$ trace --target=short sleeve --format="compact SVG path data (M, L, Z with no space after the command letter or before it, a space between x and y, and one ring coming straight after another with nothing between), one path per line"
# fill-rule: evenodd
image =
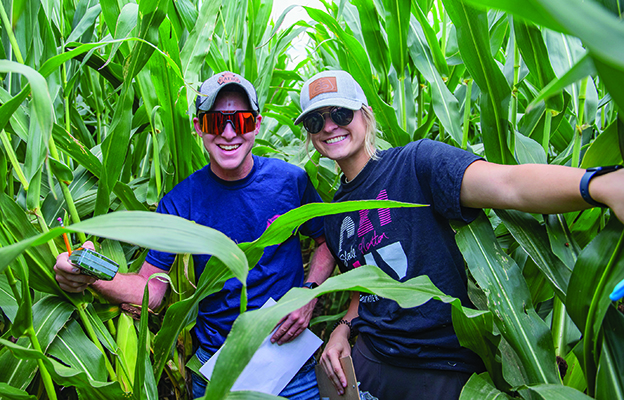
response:
M478 210L464 207L460 203L460 196L461 186L465 171L470 164L482 158L467 151L440 142L429 140L421 140L415 147L415 152L414 156L416 173L425 195L429 197L434 210L448 219L461 220L465 222L469 222L476 218Z
M308 176L304 171L302 180L303 181L303 191L301 195L301 204L303 205L313 203L320 203L322 200L317 192ZM324 234L324 217L317 217L307 221L301 226L300 231L303 235L314 238L316 238Z
M175 260L176 254L159 251L152 249L148 251L145 261L161 269L168 271ZM179 210L176 209L174 202L170 201L172 196L165 196L160 202L156 211L157 213L173 215L179 216Z

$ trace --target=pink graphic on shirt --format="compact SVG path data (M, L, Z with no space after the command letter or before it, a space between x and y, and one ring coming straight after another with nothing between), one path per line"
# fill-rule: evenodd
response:
M368 253L370 249L376 247L381 243L383 239L388 239L388 237L384 231L381 235L377 235L376 231L374 231L372 238L365 240L363 237L361 242L358 246L361 254Z
M281 215L278 215L280 214L276 215L271 218L267 221L267 225L265 229L269 229L267 228Z
M370 232L373 231L373 226L370 220L368 215L371 210L359 210L360 218L360 223L358 229L358 237L361 237ZM383 209L377 209L381 227L387 224L392 222L389 208ZM379 200L386 200L388 199L386 190L384 188L379 194L376 199Z
M361 237L367 233L373 230L373 227L371 222L369 218L368 217L368 213L371 211L367 209L368 210L361 210L359 211L360 217L360 224L358 228L358 237Z
M361 263L358 261L356 261L355 263L354 261L353 268L357 268L361 266Z
M389 208L384 208L386 209L379 209L378 212L381 226L383 226L387 224L392 222ZM380 192L380 193L377 197L378 200L388 200L387 193L385 189Z

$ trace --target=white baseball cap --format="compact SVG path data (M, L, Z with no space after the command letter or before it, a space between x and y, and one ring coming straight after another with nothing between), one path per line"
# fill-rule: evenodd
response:
M365 94L360 86L348 72L340 70L334 70L320 72L305 82L300 95L300 101L302 112L295 121L295 124L299 124L303 119L307 113L320 108L332 106L344 107L353 110L358 110L363 106L367 106L368 104Z

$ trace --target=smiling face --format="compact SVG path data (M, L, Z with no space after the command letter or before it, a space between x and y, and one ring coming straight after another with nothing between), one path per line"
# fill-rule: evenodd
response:
M254 165L251 151L255 141L255 137L259 131L261 116L258 114L254 131L242 134L235 131L232 123L226 123L224 131L219 135L208 134L201 131L198 117L193 119L195 129L202 139L204 145L210 156L210 163L211 169L220 179L231 181L242 179L248 175ZM229 92L223 91L217 97L211 110L229 112L240 110L249 110L250 106L244 94L236 92Z
M361 110L356 110L353 119L347 126L339 126L330 118L329 113L325 114L325 124L322 130L316 134L308 134L313 145L322 155L336 161L339 165L348 180L353 179L366 164L371 157L366 149L366 123L363 117ZM329 108L319 110L322 112L328 111Z

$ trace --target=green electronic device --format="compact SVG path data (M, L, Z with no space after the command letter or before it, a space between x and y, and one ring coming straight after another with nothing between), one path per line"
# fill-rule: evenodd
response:
M88 275L95 277L99 279L109 281L113 279L118 270L118 264L114 261L94 251L85 248L81 248L71 253L69 257L69 261L76 266L80 268L82 273Z

